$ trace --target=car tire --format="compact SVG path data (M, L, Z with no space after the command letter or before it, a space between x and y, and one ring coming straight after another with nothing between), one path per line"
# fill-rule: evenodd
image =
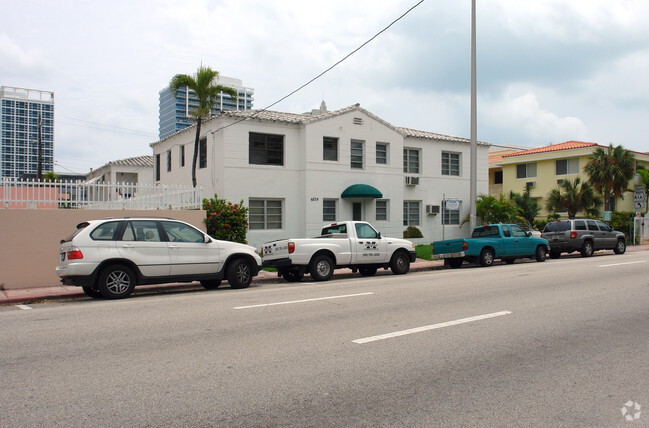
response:
M539 245L536 249L535 258L537 262L545 262L547 256L546 249L543 245Z
M112 265L102 270L98 278L97 288L104 298L111 299L120 299L128 297L132 292L136 284L136 277L132 270L126 266L122 265Z
M218 279L213 279L211 280L201 280L200 283L204 288L210 290L218 288L221 284L222 280Z
M592 241L588 240L585 240L583 244L580 252L583 257L588 257L592 256L594 252L593 245Z
M316 281L325 281L329 280L332 276L334 271L334 265L332 261L328 256L324 255L316 255L312 260L310 264L309 270L310 276Z
M445 259L444 262L445 267L449 267L453 269L458 269L462 267L463 263L463 259L461 258L448 258L450 259Z
M482 267L488 267L493 265L494 261L494 252L493 250L489 248L484 248L486 249L483 249L480 255L480 263Z
M377 267L375 266L362 266L360 267L359 268L359 272L361 276L371 276L375 275L377 271Z
M561 252L557 251L550 251L550 258L555 259L559 259L561 256Z
M394 275L399 275L406 274L410 268L410 259L408 254L403 251L397 251L391 258L390 264L390 268Z
M241 289L249 287L252 281L253 275L253 271L249 261L242 258L234 260L228 264L227 271L227 279L232 289Z
M619 238L614 249L615 254L624 254L626 250L626 244L624 240Z
M88 286L83 286L82 288L84 293L88 296L94 299L98 299L103 298L103 295L96 289L92 287Z
M298 270L289 270L287 271L283 271L282 273L282 277L288 282L300 282L305 274L301 274Z

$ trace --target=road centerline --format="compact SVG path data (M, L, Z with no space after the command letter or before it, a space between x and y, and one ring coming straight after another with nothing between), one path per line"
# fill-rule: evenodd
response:
M319 301L345 298L356 297L360 296L373 295L373 292L366 292L364 293L353 294L345 295L331 296L316 298L288 301L270 303L253 305L241 306L235 307L232 309L247 309L265 307L283 305L303 303Z
M361 344L398 337L448 327L492 318L512 314L510 311L502 311L494 313L486 314L439 323L431 325L404 330L373 336L352 340L353 343Z

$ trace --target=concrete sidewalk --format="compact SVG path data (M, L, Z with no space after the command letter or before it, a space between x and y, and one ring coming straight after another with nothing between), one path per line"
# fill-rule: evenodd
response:
M4 290L0 290L0 305L14 304L83 298L87 298L80 287L59 285L55 286ZM204 288L197 282L192 283L177 283L140 286L136 287L133 294L199 290ZM411 266L410 272L424 271L444 268L443 260L429 261L422 259L417 259ZM253 280L253 285L285 282L274 273L262 271ZM351 269L337 269L334 274L334 278L361 276L357 273L352 273ZM649 250L649 244L627 246L627 251L632 252ZM379 270L378 274L392 274L388 271ZM577 255L565 255L561 257L581 257ZM309 281L308 276L303 281ZM222 286L227 288L227 283Z

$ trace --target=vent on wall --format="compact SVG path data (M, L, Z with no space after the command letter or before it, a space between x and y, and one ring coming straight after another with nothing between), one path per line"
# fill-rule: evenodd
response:
M419 177L410 176L406 176L405 179L406 185L412 186L420 184L419 183Z
M438 205L426 205L426 214L430 215L434 215L439 214L440 210L440 206Z
M362 118L354 117L353 120L353 124L358 125L363 125L363 120Z
M526 186L529 187L535 187L536 184L535 181L529 181L531 182L526 182Z

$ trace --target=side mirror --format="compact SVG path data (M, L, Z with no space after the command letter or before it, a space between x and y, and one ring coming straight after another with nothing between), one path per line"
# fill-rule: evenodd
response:
M211 243L212 241L212 240L209 235L205 235L204 243Z
M381 233L379 232L377 232L377 239L381 239L382 237L381 238Z
M532 235L532 233L530 232L526 232L526 236L529 237L533 236Z

